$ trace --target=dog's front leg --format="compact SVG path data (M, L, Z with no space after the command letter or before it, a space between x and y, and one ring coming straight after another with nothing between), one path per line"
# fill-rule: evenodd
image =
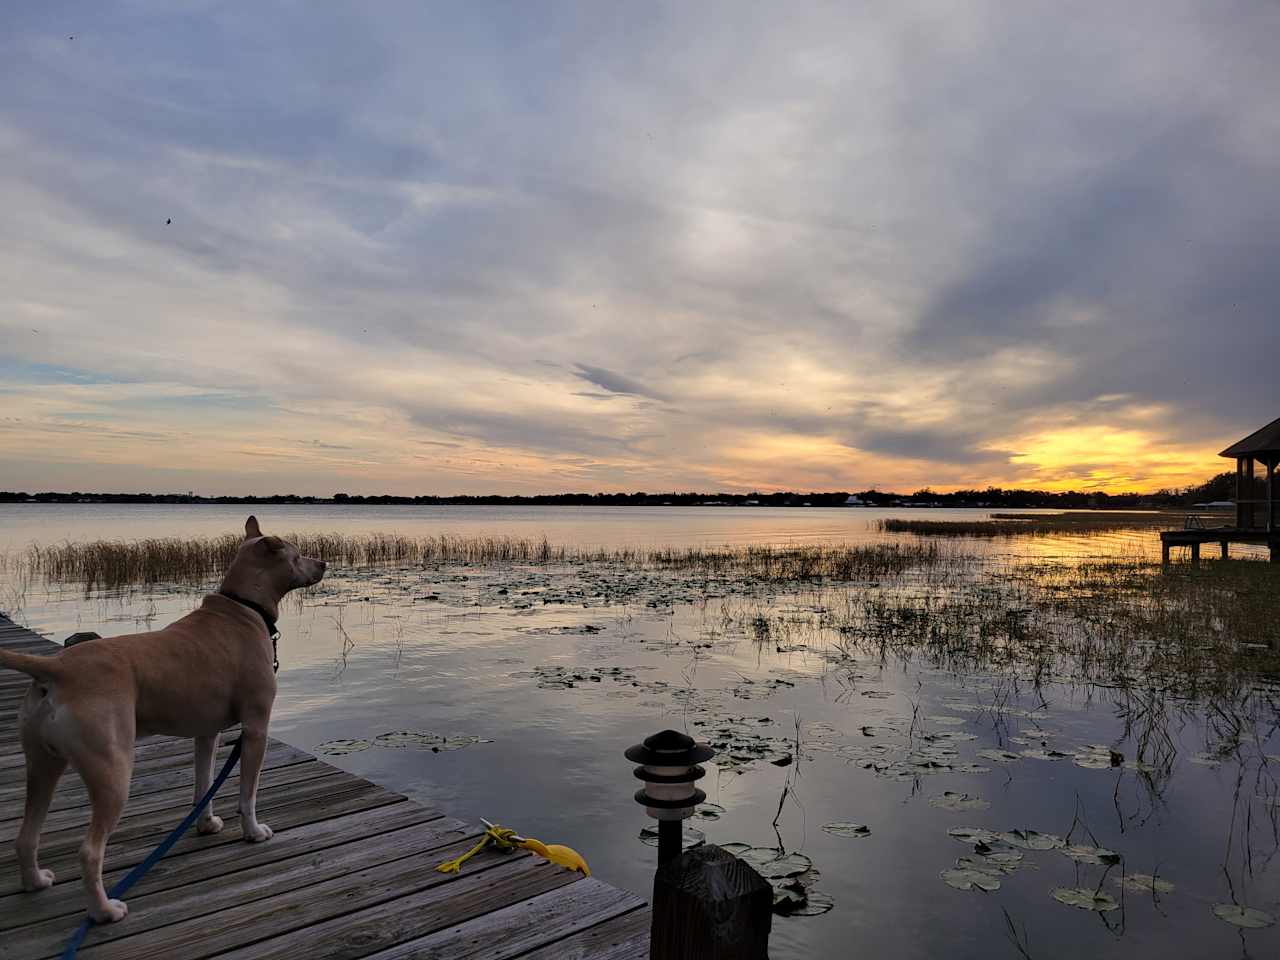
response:
M242 749L240 761L240 788L239 811L244 839L254 843L270 839L273 832L268 826L259 822L256 816L256 803L258 783L267 743L266 723L259 726L245 722L242 728L241 739Z
M198 804L208 790L212 782L214 760L219 741L219 733L208 737L198 737L194 739L195 787L193 804ZM201 814L197 822L197 830L199 834L216 834L223 828L223 820L214 814L213 798Z

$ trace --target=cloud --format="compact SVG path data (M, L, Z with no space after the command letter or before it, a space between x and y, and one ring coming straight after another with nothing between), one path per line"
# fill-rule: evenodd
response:
M614 394L644 396L656 399L665 399L662 395L632 378L604 368L577 363L575 372L577 376Z
M8 82L0 110L0 371L6 420L0 456L24 487L50 486L75 462L128 489L163 481L218 492L272 489L430 492L708 486L943 487L995 483L1160 485L1193 481L1219 467L1212 453L1275 416L1272 359L1279 352L1280 114L1271 95L1277 15L1269 6L1138 0L1073 19L1048 0L1009 4L971 0L939 14L933 4L797 5L787 15L734 3L668 4L620 15L549 1L509 9L264 5L254 9L145 2L80 12L72 44L57 11L30 5L6 12L0 47ZM46 443L88 423L104 429L74 449ZM170 437L164 465L148 435Z

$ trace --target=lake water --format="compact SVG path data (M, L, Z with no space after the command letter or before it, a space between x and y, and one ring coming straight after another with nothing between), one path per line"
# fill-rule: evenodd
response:
M547 538L550 542L586 546L630 546L812 542L868 542L885 538L877 530L877 521L891 517L921 517L933 520L989 518L991 511L934 509L683 507L362 506L214 505L0 504L0 549L64 540L127 539L164 536L209 536L242 530L246 515L255 513L264 527L279 531L360 533L391 532L414 536L509 536L515 538Z
M466 820L484 817L583 852L598 877L649 897L656 850L637 839L648 819L631 798L637 784L621 752L647 735L671 726L722 745L702 784L713 807L689 824L715 843L742 843L799 855L813 904L832 903L822 915L775 917L771 957L1019 957L1280 957L1280 926L1244 929L1216 916L1234 903L1280 917L1277 767L1276 689L1260 681L1226 695L1191 696L1048 674L1035 683L1022 666L988 662L961 667L922 645L910 651L877 645L863 629L832 627L841 603L961 593L977 583L996 604L1002 584L1032 566L1090 556L1151 557L1155 533L1132 531L1099 536L946 543L944 550L974 557L959 575L920 569L862 584L790 586L606 566L333 569L323 585L287 605L282 621L280 689L272 733L349 770ZM889 515L974 519L981 512L726 508L255 507L265 530L535 537L589 546L914 541L879 533L875 521ZM245 506L17 506L0 506L0 548L60 540L225 533L242 526ZM82 628L110 635L160 625L191 609L206 586L168 585L89 597L75 586L9 584L0 607L55 639ZM1000 887L985 893L951 886L974 877L957 858L968 858ZM1099 891L1101 911L1061 903L1069 890ZM1155 893L1132 875L1154 875L1174 888ZM831 826L845 821L867 826L865 834Z

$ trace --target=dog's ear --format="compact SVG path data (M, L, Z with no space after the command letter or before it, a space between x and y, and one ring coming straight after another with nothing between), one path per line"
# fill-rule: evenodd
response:
M258 522L255 516L251 515L247 520L245 526L245 539L251 539L263 536L262 535Z

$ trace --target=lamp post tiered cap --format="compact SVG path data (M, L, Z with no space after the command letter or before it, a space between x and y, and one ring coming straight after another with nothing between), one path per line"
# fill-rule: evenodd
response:
M705 776L706 771L698 764L715 756L715 751L706 744L697 742L683 733L668 729L649 737L625 751L626 759L639 764L633 774L646 784L635 795L634 800L645 807L648 815L659 821L659 863L663 864L681 852L680 821L692 816L697 805L706 799L705 792L695 787L695 782Z

